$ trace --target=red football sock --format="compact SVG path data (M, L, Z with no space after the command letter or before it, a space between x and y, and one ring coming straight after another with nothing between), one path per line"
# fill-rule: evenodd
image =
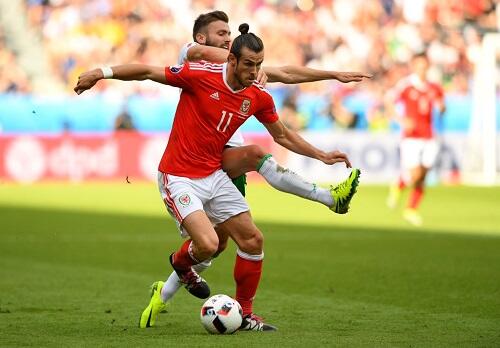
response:
M247 315L253 312L253 301L259 284L262 271L262 266L263 260L254 261L245 259L237 255L234 271L234 278L236 282L236 299L242 307L243 312L243 316Z
M401 176L398 181L398 186L399 190L402 190L406 188L406 186L405 182Z
M194 260L191 256L189 252L189 248L192 241L192 240L189 239L183 243L181 247L178 251L174 253L173 257L173 261L175 265L175 267L180 269L183 270L187 270L193 265L199 263L198 261Z
M408 208L415 209L417 209L420 203L423 196L424 191L423 187L419 186L420 187L416 187L412 190L408 203Z

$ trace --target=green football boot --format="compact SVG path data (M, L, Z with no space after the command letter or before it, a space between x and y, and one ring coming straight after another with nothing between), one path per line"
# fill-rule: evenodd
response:
M141 328L145 328L154 326L157 317L159 313L166 310L167 304L163 302L160 295L164 282L162 281L155 281L151 286L151 299L148 305L144 310L140 318L139 327Z
M360 173L360 169L353 169L350 175L347 179L336 186L329 188L334 202L330 209L336 213L340 214L344 214L348 212L350 202L352 198L356 192L359 181Z

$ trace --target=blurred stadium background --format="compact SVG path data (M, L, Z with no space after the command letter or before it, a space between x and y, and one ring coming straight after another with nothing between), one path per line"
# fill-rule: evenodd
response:
M498 346L500 321L500 200L499 175L500 151L499 36L500 8L494 0L180 0L0 0L0 331L0 346L150 346L154 344L185 346L302 346ZM335 81L291 86L268 84L284 122L319 147L348 151L354 165L363 169L362 184L348 216L332 216L325 208L255 183L248 186L248 197L254 217L266 236L266 269L255 307L281 329L277 335L259 337L238 334L225 340L205 335L198 321L199 302L183 293L155 331L134 329L138 315L147 301L147 284L169 272L165 255L180 244L173 223L167 217L152 179L167 140L179 94L176 89L148 82L100 81L94 89L77 97L72 90L79 74L94 67L135 62L157 65L175 64L180 46L191 40L192 23L198 15L217 8L228 13L234 38L239 23L246 22L266 43L266 65L305 65L322 69L370 72L374 79L356 84L342 84ZM410 56L426 50L431 61L431 79L444 85L447 109L443 119L436 118L435 128L444 143L439 162L428 178L431 187L422 206L424 228L414 229L384 206L388 184L398 176L399 127L386 113L381 99L407 73ZM243 125L247 142L266 146L281 162L311 180L332 182L345 175L345 170L288 154L275 146L256 120ZM234 252L224 253L207 275L216 291L230 294L235 290L231 276Z
M373 0L369 1L331 0L182 1L84 0L14 0L0 2L0 135L1 152L0 175L12 181L34 182L46 179L80 180L133 177L148 178L153 174L171 125L178 97L176 89L152 83L127 83L102 80L93 91L78 97L71 91L79 74L94 67L135 62L166 66L176 61L180 46L191 40L192 22L201 13L217 8L230 13L230 25L234 34L240 22L247 21L266 44L266 66L294 64L326 69L374 73L374 79L358 84L341 84L335 81L289 86L278 84L268 84L283 119L290 127L301 131L318 146L339 148L350 153L354 163L364 169L364 182L385 183L395 178L398 166L398 125L384 112L383 95L409 72L407 63L413 54L426 51L432 63L431 79L443 85L446 93L447 112L443 119L436 118L435 127L444 140L442 157L429 181L451 183L470 182L491 184L498 183L499 157L497 134L500 127L498 80L498 8L493 0ZM336 172L298 157L285 155L281 162L312 179L328 182L336 178ZM271 147L263 128L254 119L243 125L249 141ZM140 132L131 135L115 134L116 129L134 129Z

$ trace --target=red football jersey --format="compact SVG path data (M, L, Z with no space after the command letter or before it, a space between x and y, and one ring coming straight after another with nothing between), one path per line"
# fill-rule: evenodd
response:
M398 92L398 100L402 102L404 107L404 117L411 119L414 126L412 129L405 129L403 133L403 137L422 138L433 138L432 121L432 113L436 103L443 101L443 89L438 85L427 81L423 83L414 76L412 76L401 82L397 88Z
M247 119L253 115L262 123L272 123L278 120L273 99L267 90L259 84L255 83L251 86L238 91L233 91L226 81L226 64L214 64L206 62L191 63L187 62L183 65L165 67L165 75L168 84L182 89L168 143L159 165L159 170L164 173L191 178L201 178L209 175L221 168L222 153L225 145L233 134Z

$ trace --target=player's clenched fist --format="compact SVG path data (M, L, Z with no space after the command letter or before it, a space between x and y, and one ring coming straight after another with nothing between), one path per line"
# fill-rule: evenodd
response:
M319 159L326 164L331 165L336 163L343 162L345 163L347 168L351 168L352 167L350 162L346 154L339 151L333 151L331 152L327 152L321 155Z
M74 90L77 94L80 94L86 90L87 90L93 87L97 82L98 81L104 77L101 69L93 69L95 70L88 71L83 73L79 76L77 84Z

